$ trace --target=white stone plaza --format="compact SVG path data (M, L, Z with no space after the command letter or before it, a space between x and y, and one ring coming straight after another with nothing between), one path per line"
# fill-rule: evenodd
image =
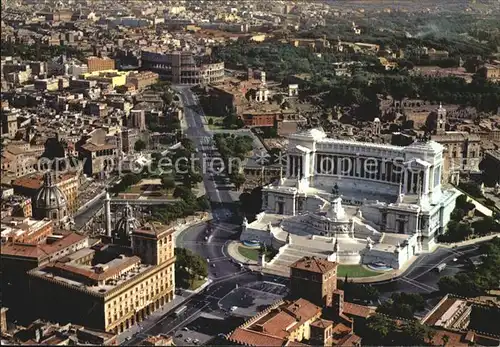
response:
M443 146L426 138L417 141L407 147L331 139L320 129L314 129L289 136L286 170L277 181L264 187L262 193L262 211L252 223L243 222L242 241L258 241L279 249L278 255L263 267L271 272L287 274L289 264L305 255L312 255L328 258L343 264L368 264L399 269L413 256L434 250L436 236L443 233L455 206L455 200L460 193L453 188L446 188L441 185L441 177L443 170Z

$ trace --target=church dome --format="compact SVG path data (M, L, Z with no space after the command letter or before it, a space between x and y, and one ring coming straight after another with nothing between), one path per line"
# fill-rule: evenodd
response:
M35 201L35 208L42 210L58 210L67 206L67 199L65 195L57 185L56 187L53 177L51 173L47 172L44 176L44 185L38 190Z
M134 230L138 229L141 225L140 223L133 215L132 207L127 204L124 209L122 217L118 221L115 227L115 238L122 240L127 240L130 235Z

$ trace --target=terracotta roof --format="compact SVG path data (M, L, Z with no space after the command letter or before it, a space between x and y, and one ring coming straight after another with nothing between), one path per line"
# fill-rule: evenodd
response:
M334 324L333 323L333 322L329 320L323 319L317 319L310 324L310 325L316 327L325 329L326 328Z
M110 144L96 145L92 143L88 143L83 145L80 147L91 152L108 149L114 149L117 147L114 145Z
M437 346L443 345L443 338L445 335L448 336L448 340L447 345L457 347L466 346L470 345L463 339L463 333L446 330L436 329L434 334L431 340L426 337L426 342L432 345Z
M263 332L281 338L287 338L293 330L298 328L305 322L321 312L321 308L304 299L299 299L292 302L289 301L270 311L247 327L248 330Z
M280 338L267 334L241 328L237 328L228 338L229 341L238 343L250 346L281 346L285 344L286 340L282 338Z
M281 311L271 317L260 325L263 329L263 331L277 337L285 338L289 335L289 331L298 323L294 317L287 312Z
M291 314L296 318L300 318L299 324L303 324L306 321L310 319L322 311L322 308L316 305L305 299L301 298L294 301L289 304L285 307L282 308Z
M343 312L348 315L358 316L360 317L367 318L376 312L372 308L365 306L351 303L347 302L344 302L343 308Z
M289 267L293 268L308 271L310 272L321 273L321 274L329 272L337 267L337 263L328 261L329 260L312 257L307 257L307 256L298 260Z
M21 257L34 258L40 260L57 252L62 249L69 247L71 245L81 241L88 236L81 235L74 233L70 233L64 237L59 240L55 241L50 244L39 244L35 245L16 243L6 244L1 247L1 254L7 256L14 256Z
M360 337L357 335L352 333L345 336L345 337L338 341L337 345L340 346L348 346L359 345L361 341L361 337Z
M60 270L66 273L74 274L82 276L94 281L104 281L115 276L127 268L141 262L141 259L137 256L133 256L123 260L121 263L108 269L101 273L96 273L95 271L88 268L80 267L71 264L67 264L59 262L52 263L47 265L44 269L51 269Z
M439 320L453 305L458 299L454 298L448 298L442 302L429 316L425 317L422 321L422 323L427 325L430 326L434 326Z
M351 328L347 326L342 323L339 323L333 327L332 332L332 341L334 345L339 345L339 341L343 340L346 336L352 333L352 328Z
M15 186L21 187L34 190L37 190L42 187L43 183L43 179L39 179L34 177L22 177L17 179L12 182L12 185Z
M42 187L43 183L43 173L38 173L40 174L35 174L28 176L21 177L13 181L12 184L13 185L30 189L36 190ZM64 173L56 177L56 183L63 182L73 178L78 174L75 173Z
M150 236L154 236L161 235L167 233L172 233L175 231L173 227L163 225L163 224L152 223L148 223L148 224L140 228L133 231L133 234L144 234Z

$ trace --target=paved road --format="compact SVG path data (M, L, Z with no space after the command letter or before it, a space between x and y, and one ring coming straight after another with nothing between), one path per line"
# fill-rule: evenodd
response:
M238 239L239 227L228 223L218 223L209 228L205 225L198 225L188 229L177 237L176 241L177 245L189 249L195 253L209 260L209 277L214 280L220 277L240 272L240 266L231 260L226 251L227 243L234 239Z
M102 208L103 208L103 203L104 197L103 197L99 199L98 199L91 204L85 209L76 215L75 214L74 219L75 224L74 226L75 230L79 230L84 227L89 220L95 216L98 211Z
M141 334L128 341L128 345L138 344L141 340L150 335L175 333L195 319L202 313L214 313L224 316L218 305L219 300L235 289L237 284L242 285L265 279L273 282L287 283L287 279L274 276L265 276L242 269L228 258L226 248L228 241L237 239L239 230L238 226L228 223L231 212L228 206L233 200L228 189L221 189L221 181L225 177L204 171L203 180L207 194L212 204L212 211L215 217L214 223L210 225L199 225L189 228L178 236L177 244L187 248L209 260L209 276L213 283L198 294L194 295L183 303L187 308L179 317L175 317L175 309L165 314L152 326L143 330ZM381 299L389 297L391 293L401 291L410 292L429 293L437 290L437 282L440 276L453 274L459 271L466 258L477 253L477 246L467 246L456 249L439 249L435 252L421 257L399 278L394 280L376 284L382 295ZM194 143L199 150L200 161L203 162L205 152L209 156L214 155L212 147L207 141L212 135L205 130L201 118L202 112L195 95L186 87L176 87L185 106L185 115L188 126L186 134ZM445 262L449 264L440 275L431 270L439 264ZM226 331L216 331L224 333L232 329L229 324ZM458 258L456 262L452 260Z
M396 279L372 284L377 287L381 293L382 299L388 297L394 292L409 292L427 294L438 290L438 282L441 277L457 274L467 264L468 258L479 255L479 247L477 243L474 245L469 245L452 249L440 247L435 252L421 255L403 274ZM447 263L446 267L440 274L435 270L436 266L443 263Z
M216 183L218 176L224 176L221 174L219 175L209 172L207 162L214 156L218 155L212 151L210 141L212 134L206 131L202 119L203 111L196 95L191 91L189 87L182 86L178 86L174 88L179 94L184 107L184 115L188 128L185 133L187 137L191 139L199 150L199 157L202 168L203 180L207 195L212 204L212 213L216 219L225 220L231 216L231 211L224 205L234 202L227 187L223 187Z

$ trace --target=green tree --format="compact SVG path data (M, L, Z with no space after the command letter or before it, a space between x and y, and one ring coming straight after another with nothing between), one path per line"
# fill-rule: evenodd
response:
M161 96L161 97L163 101L166 106L171 105L173 101L173 93L170 91L165 91Z
M193 141L188 138L183 138L181 141L182 146L189 152L192 153L195 151L195 146L193 142Z
M176 262L175 266L176 268L176 282L179 286L187 288L198 278L205 278L208 274L208 265L205 259L187 249L181 248L175 248Z
M169 192L171 192L174 188L175 190L176 185L175 181L172 177L168 176L163 176L161 180L162 182L162 187Z
M442 343L443 341L443 346L446 346L449 341L450 338L449 335L445 334L441 337Z
M415 320L411 320L413 321L405 322L401 328L402 337L401 338L405 345L424 345L427 338L432 335L430 328L426 326Z
M209 210L210 206L209 200L208 200L206 196L201 196L197 198L198 209L202 211L205 211Z
M188 200L192 198L193 194L190 188L189 188L182 186L178 186L174 189L173 196L176 198L180 198L184 200Z
M377 308L377 312L383 313L389 315L396 317L409 318L413 318L414 314L418 311L422 311L425 307L425 301L420 294L406 293L402 292L400 293L395 293L391 295L391 299L385 302Z
M146 143L142 140L140 139L136 141L134 145L134 149L136 152L140 152L146 149Z
M369 331L368 335L372 337L378 343L385 341L389 334L393 331L394 327L394 323L391 319L384 315L379 314L375 314L367 319L366 325Z
M239 190L246 180L245 176L241 173L232 173L230 176L230 180L235 186L237 190Z

